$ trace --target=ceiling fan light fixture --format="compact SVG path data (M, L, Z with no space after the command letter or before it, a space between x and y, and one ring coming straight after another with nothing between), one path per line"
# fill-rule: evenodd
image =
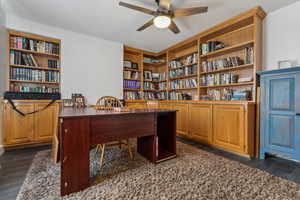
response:
M159 16L158 16L154 18L153 22L156 27L161 29L168 28L170 26L171 22L171 18L167 16L163 15Z

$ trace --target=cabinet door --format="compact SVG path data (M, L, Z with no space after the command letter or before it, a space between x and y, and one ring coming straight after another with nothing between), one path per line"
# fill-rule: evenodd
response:
M33 115L28 115L24 117L11 108L10 104L6 104L5 109L5 132L5 140L9 145L12 144L27 143L33 141L34 131L33 125L34 125ZM32 103L15 103L16 107L21 111L25 113L31 112L34 111L34 104Z
M180 134L184 135L188 134L188 113L189 109L188 108L188 104L187 104L181 103L183 104L173 104L173 109L176 110L177 110L176 123L176 129L178 134Z
M244 110L244 106L240 105L213 105L213 126L214 128L213 141L216 146L227 150L243 154L245 150L245 127Z
M38 112L34 114L34 124L35 140L38 141L50 141L55 133L57 129L58 112L58 108L57 104L53 104L41 112ZM35 107L35 110L39 110L44 108L48 103L37 103Z
M262 147L267 149L267 151L273 153L277 154L277 153L287 157L298 159L300 158L300 120L297 114L299 112L298 108L300 100L300 75L295 73L293 74L280 75L269 77L264 78L264 93L262 97L265 103L261 109L262 113L262 118L261 143Z
M210 144L212 143L212 107L211 105L199 104L192 104L190 105L189 118L189 134L195 139L205 143Z
M145 109L146 108L146 104L144 103L129 103L126 105L130 108L137 109Z
M166 110L171 109L172 109L172 105L169 103L159 103L159 109L168 109Z

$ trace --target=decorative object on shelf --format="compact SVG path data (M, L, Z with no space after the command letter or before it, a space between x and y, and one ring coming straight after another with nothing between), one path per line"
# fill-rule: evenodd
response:
M63 106L66 107L73 107L74 106L74 102L73 99L63 99Z
M294 60L281 60L283 61L278 61L278 68L280 69L284 69L294 67L297 65L295 63L297 62Z
M152 81L152 71L144 70L144 80L148 81Z

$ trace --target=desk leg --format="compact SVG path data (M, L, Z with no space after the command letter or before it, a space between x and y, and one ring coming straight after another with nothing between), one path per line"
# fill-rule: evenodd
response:
M89 119L78 119L75 118L71 119L65 119L61 124L61 173L61 196L67 195L74 192L77 192L86 188L90 186L89 179L89 160L90 140Z

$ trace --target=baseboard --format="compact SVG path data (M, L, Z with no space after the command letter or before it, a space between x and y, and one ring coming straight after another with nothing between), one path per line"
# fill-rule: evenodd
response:
M4 146L2 145L0 145L0 157L4 152Z

